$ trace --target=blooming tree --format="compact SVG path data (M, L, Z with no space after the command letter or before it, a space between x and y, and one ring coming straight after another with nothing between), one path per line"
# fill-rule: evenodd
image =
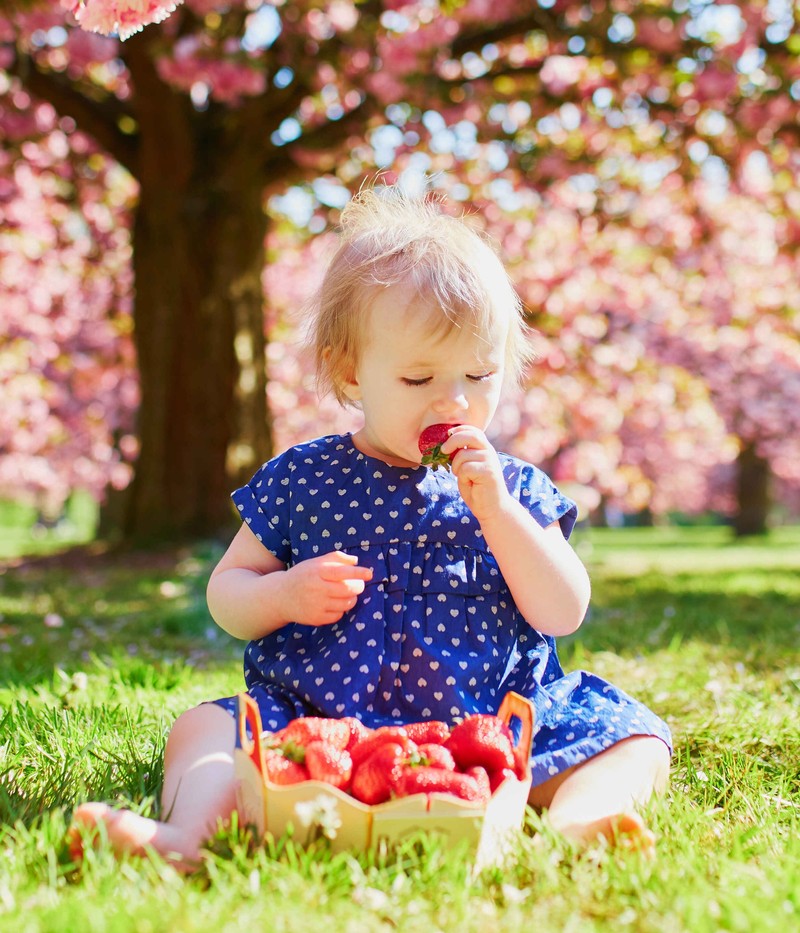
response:
M753 451L795 499L800 487L795 467L798 462L800 351L798 329L797 256L779 250L778 228L761 200L728 193L723 197L704 181L693 185L703 225L694 214L682 213L692 202L683 191L679 200L666 186L640 194L624 224L607 223L601 228L595 214L581 215L571 183L562 182L550 189L546 203L520 205L493 224L492 231L514 260L510 269L536 329L538 356L525 387L500 410L495 430L504 446L545 465L558 482L593 487L608 504L629 510L698 512L710 508L745 518L766 474L755 476L750 460ZM301 244L284 241L269 267L267 288L280 322L273 332L270 387L279 445L285 446L320 429L337 430L343 424L337 407L319 406L306 362L292 351L298 338L295 313L316 281L300 273L303 268L320 268L330 247L322 237ZM737 472L746 488L736 489Z
M135 193L129 177L97 152L90 140L75 133L69 142L52 108L42 104L36 108L22 91L0 102L0 120L7 134L0 156L0 283L2 338L0 345L0 495L28 491L44 514L56 513L72 489L83 487L100 496L107 485L122 489L129 484L136 442L131 430L138 392L131 338L131 280L128 220Z
M85 29L108 36L117 35L122 41L140 31L143 27L152 23L159 23L172 13L182 0L117 0L61 0L61 5L72 14L76 21Z
M717 172L734 191L759 157L795 189L798 73L793 5L737 2L722 6L678 0L658 5L625 0L610 3L516 0L410 0L289 0L282 2L188 0L159 23L167 5L131 0L0 5L0 93L7 102L29 94L32 112L47 103L70 150L85 138L132 177L137 191L131 224L134 336L141 395L136 433L140 445L123 532L130 537L207 533L227 522L226 491L272 450L267 412L263 315L265 243L287 191L310 182L310 212L321 215L376 169L445 169L452 198L484 207L488 224L501 232L509 257L530 248L530 241L501 222L534 192L570 191L579 235L593 237L607 224L622 226L646 185L676 183L688 190L694 179ZM618 356L592 349L582 370L589 390L610 386L637 342L651 348L628 327L613 325L608 340ZM694 386L678 377L679 363L662 365L686 410L704 408ZM662 377L651 369L650 377L629 377L631 414ZM655 458L631 465L621 454L612 458L644 477L656 470ZM124 42L90 33L83 27L115 30ZM573 451L574 472L583 474L588 457ZM632 416L624 428L638 437L645 425ZM586 326L590 313L575 316L575 332ZM693 225L694 207L678 212ZM611 416L599 405L598 425ZM519 265L520 281L534 276Z
M598 434L619 451L618 470L597 469L602 462L592 449L582 468L606 495L622 480L628 506L638 499L655 510L717 508L736 516L735 526L742 533L763 530L768 508L767 483L772 473L786 490L797 489L800 427L800 368L798 259L764 200L698 181L689 186L660 185L656 191L640 193L623 226L611 223L592 237L557 237L562 247L556 257L542 244L543 263L564 272L559 282L541 271L533 273L545 311L542 324L553 336L553 347L544 359L545 366L588 388L590 376L596 387L566 409L572 445L564 438L554 471L564 470L563 451L578 457L582 438L596 443ZM590 411L604 410L605 417L574 417L588 405ZM574 253L564 256L564 244L575 243ZM568 213L574 223L596 223L594 216L581 221Z

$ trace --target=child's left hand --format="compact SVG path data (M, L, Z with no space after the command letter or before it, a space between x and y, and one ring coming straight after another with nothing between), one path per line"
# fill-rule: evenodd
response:
M465 502L480 523L503 506L510 497L505 482L499 457L483 431L476 427L468 425L460 425L452 429L451 434L442 445L442 453L452 455L451 468L457 479L460 493Z

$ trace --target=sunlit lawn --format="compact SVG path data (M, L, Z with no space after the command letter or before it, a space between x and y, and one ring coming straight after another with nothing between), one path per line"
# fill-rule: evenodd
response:
M104 846L78 868L71 864L62 842L72 805L90 798L122 803L156 814L165 734L175 716L193 703L239 690L242 647L214 628L204 606L205 579L220 550L211 544L189 551L115 557L85 554L60 561L15 561L7 542L5 571L0 574L0 714L3 756L0 774L0 931L229 931L258 930L403 931L638 930L665 931L800 930L800 529L780 529L763 541L734 545L726 528L579 530L575 542L592 569L595 589L591 617L561 649L564 666L592 668L642 698L670 722L676 743L671 792L652 809L661 849L656 862L598 847L579 855L546 831L535 841L539 820L532 814L511 865L473 878L464 855L429 840L375 857L308 852L286 843L257 847L245 832L231 831L215 841L204 870L185 880L156 859L115 863Z

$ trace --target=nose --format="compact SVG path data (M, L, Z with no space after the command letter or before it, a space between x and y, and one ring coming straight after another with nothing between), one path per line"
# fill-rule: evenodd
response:
M469 405L464 384L461 380L455 381L447 383L440 384L440 390L433 404L434 410L440 414L448 412L458 413L463 412L468 409Z

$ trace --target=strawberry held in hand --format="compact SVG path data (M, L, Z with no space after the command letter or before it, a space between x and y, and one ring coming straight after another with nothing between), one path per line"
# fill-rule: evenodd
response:
M441 449L443 443L448 439L450 430L460 425L454 424L437 423L429 426L421 434L418 441L419 450L422 455L421 464L436 470L441 466L450 471L450 463L453 455L444 454Z

